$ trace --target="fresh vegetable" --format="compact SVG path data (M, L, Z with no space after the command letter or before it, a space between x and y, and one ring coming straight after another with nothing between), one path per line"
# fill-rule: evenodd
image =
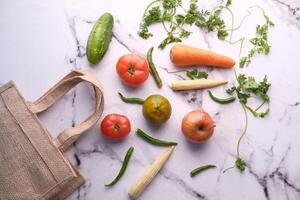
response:
M154 78L156 84L160 89L162 86L162 81L158 73L154 64L153 63L152 57L153 47L152 47L148 50L147 55L147 59L149 66L150 71L152 75Z
M104 13L98 20L95 24L90 34L88 39L86 51L87 57L89 62L93 64L96 64L100 62L104 56L109 46L111 40L112 34L112 30L114 21L113 16L109 13Z
M197 4L197 0L191 0L188 8L184 8L182 4L181 0L153 0L146 8L143 15L140 25L140 29L138 33L139 36L146 39L153 36L153 34L149 32L149 26L156 23L161 23L167 34L166 38L159 44L159 48L163 49L169 44L175 42L181 42L183 38L187 38L192 33L187 29L190 25L194 25L209 32L213 31L216 32L219 39L224 40L229 33L224 21L220 16L223 10L227 10L232 14L231 10L228 8L231 4L231 0L228 0L225 5L219 5L211 11L205 10L199 10ZM234 31L229 29L230 32Z
M152 95L148 97L147 98L144 103L143 108L143 114L146 119L152 123L157 124L161 124L165 122L170 118L172 109L171 106L171 105L168 100L164 97L160 95L156 94L157 95Z
M258 8L262 11L265 21L266 22L262 25L257 25L256 28L256 34L254 38L250 39L250 42L253 46L253 48L249 51L247 56L242 57L240 60L239 66L242 68L249 65L251 62L252 57L256 54L263 54L267 55L269 52L271 47L268 42L268 32L269 28L274 26L274 24L266 14L264 10L261 7L257 6L253 6L249 8Z
M107 187L110 187L116 184L123 175L124 174L126 170L130 159L134 150L134 147L130 147L127 152L124 159L122 166L118 174L113 181L108 184L104 185Z
M124 138L130 133L131 129L131 125L129 120L126 116L118 114L110 114L106 116L105 117L102 121L100 126L102 134L106 137L110 139L122 139Z
M166 162L170 156L174 148L174 146L170 146L172 147L169 147L148 167L144 173L131 187L128 194L130 198L135 199L137 199L141 194L144 190L154 178Z
M227 104L232 102L235 101L236 98L234 96L226 98L223 99L218 97L214 96L210 90L209 89L208 93L211 99L216 102L222 104Z
M160 146L172 146L177 145L177 142L173 142L161 140L157 139L153 137L152 137L143 131L141 129L137 128L136 133L146 141L152 144Z
M204 165L206 166L202 166L195 169L190 172L190 176L193 177L199 173L208 169L214 168L217 166L213 165Z
M192 80L199 79L203 79L201 78L207 79L208 77L208 73L206 72L199 71L196 69L192 69L194 70L188 71L186 72L186 76Z
M208 113L202 110L197 109L188 113L183 117L181 126L182 132L185 136L185 137L194 142L203 142L208 140L213 134L215 125L212 119Z
M136 86L140 85L146 81L149 75L148 63L147 61L144 57L134 54L126 54L119 58L119 59L116 66L116 70L122 81L126 84L132 86Z
M139 98L134 98L136 97L131 98L123 96L120 92L118 94L123 102L137 104L144 104L144 101L146 100Z
M173 63L174 64L179 67L184 67L194 65L203 65L219 67L226 68L231 68L235 65L235 61L232 59L223 55L218 54L207 50L196 48L190 46L179 44L175 44L172 48L170 52L170 58Z
M197 89L210 88L225 84L229 81L226 80L218 79L210 79L206 80L177 80L172 82L171 87L172 89L176 91L179 90L192 90Z

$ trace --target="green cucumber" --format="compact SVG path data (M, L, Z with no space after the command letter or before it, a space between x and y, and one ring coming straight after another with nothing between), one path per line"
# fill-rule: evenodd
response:
M104 56L109 46L111 40L112 34L112 30L114 21L113 16L109 13L104 13L98 20L95 24L90 34L88 39L86 51L87 57L89 62L93 64L96 64L100 62Z

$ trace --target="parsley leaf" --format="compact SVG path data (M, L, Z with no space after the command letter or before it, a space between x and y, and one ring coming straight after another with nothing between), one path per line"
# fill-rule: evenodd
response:
M206 11L201 12L201 16L196 23L196 26L207 29L207 31L211 32L213 31L217 31L217 35L220 40L224 40L228 35L228 31L226 30L226 26L224 21L225 20L221 19L220 15L223 8L224 7L217 8L214 12L210 13L208 11L204 12ZM207 15L209 17L206 19Z
M140 25L140 32L139 30L138 35L144 39L148 39L148 38L153 36L154 35L150 33L148 29L149 26L155 23L160 22L162 18L162 14L161 10L159 6L155 6L157 7L152 7L146 14L143 19L142 23Z
M146 17L144 19L144 23L148 25L148 26L157 22L160 22L161 21L162 13L160 7L156 6L157 7L150 8L152 9L148 11L148 15L146 15Z
M199 21L199 18L201 15L198 8L197 4L197 0L191 0L189 7L189 9L184 17L185 17L185 23L190 25L194 24L198 19Z
M246 162L239 157L238 157L236 161L235 160L235 165L242 173L244 171L247 165L246 166Z
M226 6L230 6L232 4L232 0L227 0L226 5Z
M226 4L217 6L212 12L205 10L199 10L199 9L197 4L198 0L191 0L188 8L186 11L182 6L181 0L153 0L147 7L144 15L140 24L140 29L137 34L144 39L148 39L148 38L153 36L153 34L149 32L149 26L155 23L162 23L163 26L167 33L167 37L160 43L159 48L163 49L168 44L175 42L181 42L182 38L186 38L192 33L184 28L182 26L189 25L194 25L202 29L205 29L209 32L217 32L218 39L224 40L228 35L226 28L225 22L220 16L223 9L231 5L231 0L227 0ZM184 14L177 14L176 12L179 7L183 8ZM153 6L154 3L157 6Z
M191 32L184 29L181 29L181 31L179 35L179 38L184 38L188 37L191 33Z
M269 45L268 40L268 32L269 28L274 26L274 24L264 12L263 10L263 12L265 23L262 25L257 25L256 28L256 34L254 38L250 39L250 43L251 43L254 45L252 49L248 52L248 55L241 58L240 61L239 66L242 68L249 65L251 62L252 57L257 54L263 54L267 55L270 51L271 46Z
M181 5L182 4L181 0L163 0L163 8L167 9L171 9L176 8L176 7Z
M231 95L235 92L236 88L237 87L233 86L232 87L227 89L226 92L230 95Z
M253 95L259 98L263 101L262 105L265 103L269 103L270 99L268 95L268 90L271 85L267 80L267 76L265 76L263 80L260 82L256 82L255 78L250 76L247 77L243 74L239 74L237 78L238 85L237 87L233 86L233 87L227 89L226 92L229 94L233 94L233 92L236 92L237 98L238 96L240 102L256 117L258 116L261 117L265 117L269 112L269 108L263 112L260 113L258 112L259 108L261 107L258 107L258 109L254 109L250 107L247 103L248 99Z
M190 71L188 71L186 72L186 76L193 80L196 79L203 79L201 78L207 79L208 77L208 73L206 72L196 70L198 69L194 69Z
M247 166L245 161L241 158L240 157L240 147L242 138L244 137L247 131L248 123L248 117L247 110L248 110L256 117L260 117L262 118L269 114L270 109L269 108L269 103L270 99L268 95L268 90L271 85L267 80L267 76L265 76L263 80L259 82L256 81L254 77L243 75L245 74L240 74L236 77L238 84L238 86L232 86L225 91L229 94L233 94L235 92L237 96L238 97L243 109L245 117L245 125L243 130L238 140L237 147L237 155L235 163L235 165L231 167L227 168L223 171L224 173L230 169L237 168L242 172L245 170L246 166ZM263 104L259 105L256 109L251 108L247 103L248 99L254 96L255 96L261 99ZM260 109L266 102L268 105L267 109L263 112L259 112Z
M165 45L175 42L181 42L182 40L178 37L174 36L174 34L170 33L168 33L167 37L159 44L158 48L163 49L167 46Z

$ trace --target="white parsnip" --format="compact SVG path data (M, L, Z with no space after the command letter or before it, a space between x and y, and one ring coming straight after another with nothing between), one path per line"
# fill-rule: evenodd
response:
M137 199L150 182L151 182L156 175L163 166L170 156L175 146L171 146L164 152L147 168L144 173L131 187L128 194L132 199Z
M201 89L214 87L225 84L229 81L221 79L220 79L203 79L199 80L177 80L172 82L171 87L172 89L176 91L179 90L186 90Z

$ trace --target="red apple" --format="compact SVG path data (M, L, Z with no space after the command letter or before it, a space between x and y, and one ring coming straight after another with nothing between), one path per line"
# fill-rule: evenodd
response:
M212 135L214 131L214 123L212 119L208 113L202 110L198 109L188 113L183 117L181 126L183 134L189 139L192 141L197 142L203 142L209 139Z

